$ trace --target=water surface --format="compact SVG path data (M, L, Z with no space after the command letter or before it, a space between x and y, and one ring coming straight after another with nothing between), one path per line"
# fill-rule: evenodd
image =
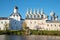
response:
M49 36L39 35L35 35L23 36L11 35L0 35L0 40L60 40L60 36Z

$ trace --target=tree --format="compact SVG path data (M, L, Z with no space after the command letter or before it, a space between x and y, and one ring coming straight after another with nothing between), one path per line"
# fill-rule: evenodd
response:
M28 28L26 22L23 22L22 27L23 25L23 30L25 30L25 34L28 35L30 34L29 26Z
M23 25L23 30L26 30L27 26L26 22L23 22L22 27Z

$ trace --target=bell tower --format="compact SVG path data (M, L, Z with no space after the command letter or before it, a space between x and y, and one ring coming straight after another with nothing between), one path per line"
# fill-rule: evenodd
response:
M18 13L18 7L16 5L14 8L14 13Z

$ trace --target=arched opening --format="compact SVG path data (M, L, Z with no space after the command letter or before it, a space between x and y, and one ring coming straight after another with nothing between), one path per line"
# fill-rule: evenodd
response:
M43 15L41 15L41 19L43 19Z

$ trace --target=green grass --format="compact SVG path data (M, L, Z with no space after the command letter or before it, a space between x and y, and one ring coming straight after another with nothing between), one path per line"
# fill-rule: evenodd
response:
M53 31L41 30L30 30L30 35L53 35L60 36L60 31ZM25 35L26 31L24 30L16 30L18 31L14 30L5 30L7 31L2 30L2 32L0 29L0 35L4 34L7 35Z
M60 36L60 31L53 31L41 30L31 30L31 35L56 35Z

